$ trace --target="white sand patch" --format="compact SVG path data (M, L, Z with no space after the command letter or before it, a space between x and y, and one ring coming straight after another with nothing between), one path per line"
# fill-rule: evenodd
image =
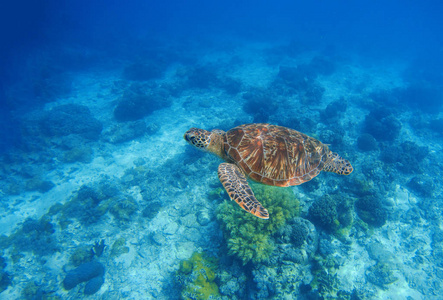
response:
M345 290L351 291L358 285L365 284L365 269L371 265L368 254L363 247L356 243L351 244L351 255L347 256L344 265L340 267L337 273L340 282Z

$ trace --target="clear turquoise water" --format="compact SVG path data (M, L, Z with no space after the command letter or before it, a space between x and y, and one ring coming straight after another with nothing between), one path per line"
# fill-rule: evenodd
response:
M435 1L370 3L366 2L303 3L225 2L218 4L201 1L149 3L141 2L21 2L2 8L0 142L0 299L180 299L222 298L227 299L309 299L342 297L352 299L438 299L442 291L442 183L443 81L441 4ZM305 184L278 190L251 185L259 201L266 203L271 215L268 223L260 223L230 201L216 174L221 159L190 147L182 136L191 127L226 130L242 124L264 122L296 129L318 139L352 163L355 171L347 177L325 172Z

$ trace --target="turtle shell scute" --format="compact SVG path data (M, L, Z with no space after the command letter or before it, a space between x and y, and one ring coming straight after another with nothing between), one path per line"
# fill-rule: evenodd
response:
M295 130L280 126L258 123L260 124L248 124L239 126L227 131L224 146L225 152L230 160L238 165L251 179L268 185L283 186L298 185L310 180L319 174L323 167L327 158L327 154L330 152L327 146L315 139Z

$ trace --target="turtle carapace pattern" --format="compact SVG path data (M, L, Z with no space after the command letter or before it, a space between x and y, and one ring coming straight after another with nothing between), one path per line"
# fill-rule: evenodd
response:
M214 153L226 161L219 166L218 175L221 182L230 197L245 210L260 218L266 219L270 218L268 212L255 197L247 181L247 177L257 182L273 186L285 187L301 184L310 180L319 174L322 170L343 175L348 175L354 170L349 161L330 151L328 146L313 138L295 130L285 127L262 123L255 123L238 126L226 132L216 129L211 131L195 128L189 129L184 136L185 140L195 147Z

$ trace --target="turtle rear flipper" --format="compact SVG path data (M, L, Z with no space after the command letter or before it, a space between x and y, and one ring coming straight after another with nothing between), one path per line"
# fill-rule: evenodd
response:
M353 168L349 161L341 157L336 153L331 152L328 156L328 160L325 165L323 169L323 171L332 172L336 173L340 175L348 175L353 172Z
M268 212L255 197L252 190L248 184L245 176L241 170L234 164L228 163L223 163L219 165L218 171L218 175L221 182L231 199L231 200L235 200L238 205L245 210L258 217L264 219L270 218Z

